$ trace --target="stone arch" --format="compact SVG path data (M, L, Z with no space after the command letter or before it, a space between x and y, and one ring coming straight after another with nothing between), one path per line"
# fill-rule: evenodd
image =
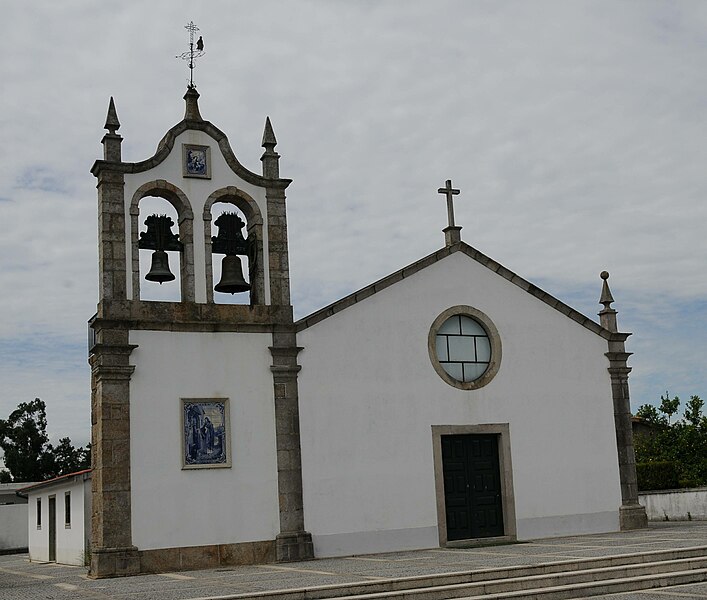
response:
M250 267L251 288L250 301L251 305L264 304L265 294L263 243L263 218L259 206L251 196L242 190L234 186L228 186L214 191L206 200L203 211L204 231L207 302L213 303L214 299L212 259L211 225L213 205L218 202L230 203L242 211L246 219L246 226L248 239L254 234L257 244L257 248L255 265Z
M181 290L181 301L194 302L195 296L193 237L193 212L187 196L176 186L164 180L155 180L141 185L135 192L131 200L129 211L131 220L131 243L132 255L131 268L133 287L133 298L140 300L139 250L138 246L139 218L139 201L148 196L160 197L168 201L177 210L179 235L184 245L184 250L180 262Z

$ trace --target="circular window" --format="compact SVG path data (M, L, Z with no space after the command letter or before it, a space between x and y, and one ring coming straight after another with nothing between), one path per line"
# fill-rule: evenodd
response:
M500 365L501 351L500 337L494 325L484 313L468 306L457 306L444 311L433 323L429 333L428 346L431 361L436 371L448 384L461 389L477 389L487 384L495 375Z

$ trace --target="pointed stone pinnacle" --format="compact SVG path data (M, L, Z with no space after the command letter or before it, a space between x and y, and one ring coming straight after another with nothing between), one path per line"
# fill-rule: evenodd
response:
M600 299L600 303L604 305L605 310L611 309L611 304L615 301L613 297L609 288L608 282L609 274L607 271L602 271L600 276L603 281L602 291Z
M111 95L106 121L104 127L104 128L108 130L110 134L114 134L120 128L120 124L115 107L114 100Z
M277 142L270 120L268 115L266 119L264 131L261 146L267 149L272 149L276 146Z

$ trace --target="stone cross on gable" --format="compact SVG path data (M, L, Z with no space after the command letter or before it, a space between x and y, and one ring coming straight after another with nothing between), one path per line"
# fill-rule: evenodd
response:
M461 241L460 231L462 227L455 225L454 215L453 196L460 194L460 190L452 187L452 180L446 180L445 187L438 189L438 193L446 195L448 219L448 226L442 230L445 234L445 242L448 247Z

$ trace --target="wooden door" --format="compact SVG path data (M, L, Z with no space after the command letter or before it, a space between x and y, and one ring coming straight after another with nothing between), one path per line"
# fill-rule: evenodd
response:
M49 538L49 561L56 561L56 536L57 532L56 523L56 496L51 496L48 500L48 516Z
M502 536L504 532L498 447L498 436L493 434L442 435L442 454L447 532L447 540L455 540Z

